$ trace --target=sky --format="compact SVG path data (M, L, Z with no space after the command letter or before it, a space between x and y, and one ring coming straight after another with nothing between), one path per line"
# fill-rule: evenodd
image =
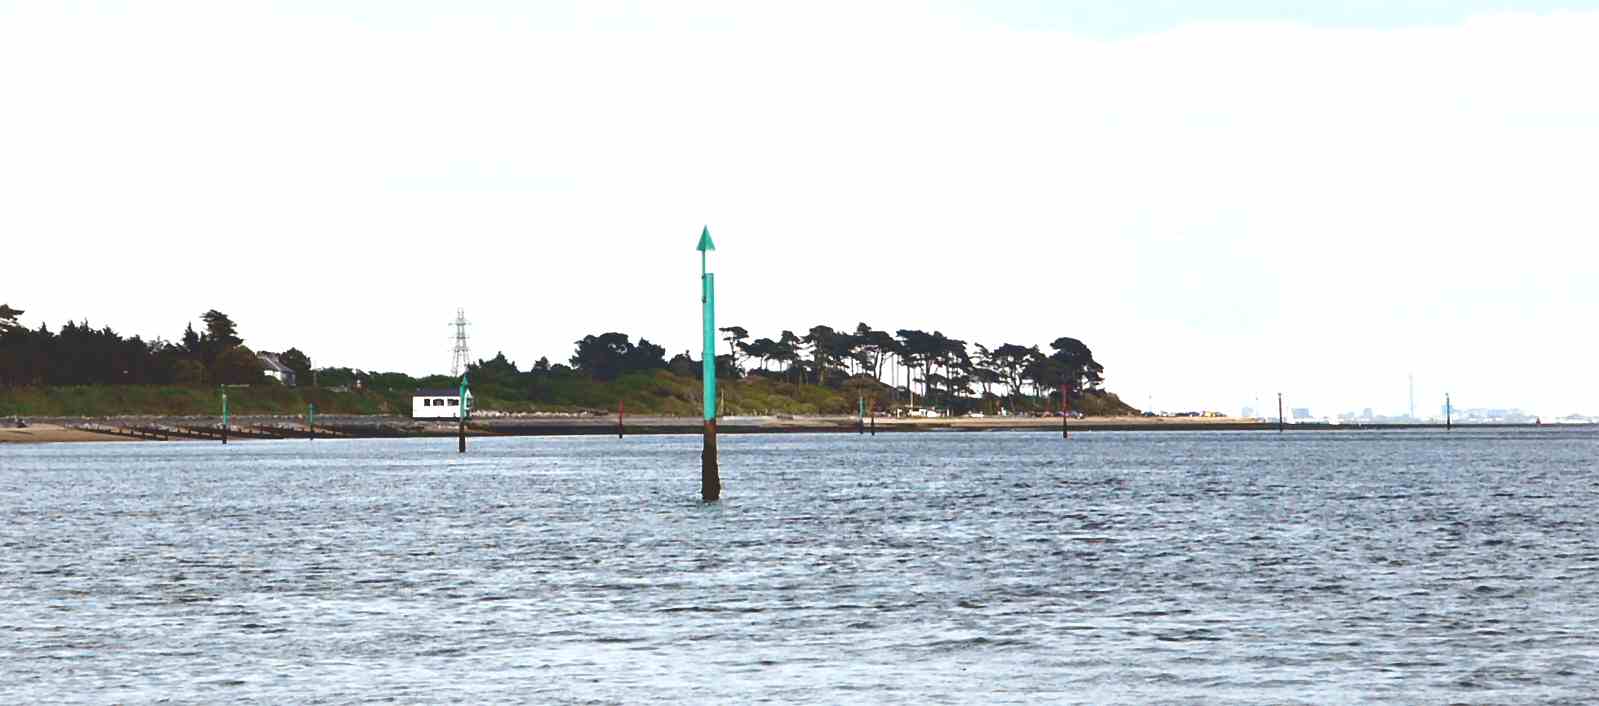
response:
M253 349L306 351L316 364L421 374L448 371L455 309L466 309L474 357L564 361L582 335L617 330L699 356L698 232L711 228L720 322L766 337L814 326L936 329L972 343L1042 345L1062 335L1084 340L1107 370L1107 386L1135 406L1174 410L1275 406L1275 393L1316 413L1405 411L1413 373L1418 412L1433 412L1449 392L1457 408L1516 407L1541 415L1599 414L1595 168L1599 165L1598 6L1591 3L961 2L562 2L0 3L0 300L24 311L27 325L85 319L126 333L175 339L208 308L228 312Z

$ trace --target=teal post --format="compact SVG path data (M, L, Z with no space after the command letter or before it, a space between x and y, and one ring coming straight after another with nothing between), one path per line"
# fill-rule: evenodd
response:
M716 389L715 314L714 273L704 273L703 278L703 292L702 296L704 324L703 360L704 400L704 420L713 421L717 418Z
M864 435L866 431L866 409L864 396L858 396L858 433Z
M313 402L308 405L308 438L313 441L315 437L314 429L315 413L315 407Z
M702 499L706 502L715 502L719 500L721 489L719 473L716 432L716 386L715 319L714 274L708 272L707 253L716 249L706 226L696 248L702 255L703 370L704 445L702 451Z
M228 441L228 419L227 396L224 388L221 393L222 413L222 430L221 428L222 442L225 445Z

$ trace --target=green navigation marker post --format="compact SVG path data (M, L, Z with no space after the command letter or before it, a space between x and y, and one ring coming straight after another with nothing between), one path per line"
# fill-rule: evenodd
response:
M468 382L467 375L463 373L460 384L459 393L460 399L458 409L458 453L466 453L465 423L469 410L468 399Z
M227 396L224 388L221 392L222 418L221 441L225 446L228 442L228 419Z
M707 271L707 253L716 249L706 226L703 230L697 246L702 258L703 358L704 441L702 453L702 499L706 502L715 502L719 500L721 489L719 474L716 434L716 371L714 297L714 274Z
M307 423L309 440L314 440L315 436L315 406L313 402L308 405Z

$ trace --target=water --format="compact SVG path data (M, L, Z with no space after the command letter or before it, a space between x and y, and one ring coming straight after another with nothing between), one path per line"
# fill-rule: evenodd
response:
M1081 433L1067 443L1048 433L724 436L725 501L699 504L697 437L481 438L460 458L451 439L0 446L0 702L525 703L753 702L878 703L1098 702L1536 702L1589 700L1599 684L1599 431L1522 431L1259 433Z

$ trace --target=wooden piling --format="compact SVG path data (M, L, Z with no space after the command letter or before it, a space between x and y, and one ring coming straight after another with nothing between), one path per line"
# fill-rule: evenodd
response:
M718 502L721 491L721 482L719 477L717 439L717 424L715 420L706 420L704 424L704 443L702 453L702 497L705 502Z
M875 436L876 427L875 424L875 399L873 399L869 407L870 419L870 432L871 436Z
M1069 411L1070 409L1068 397L1068 389L1066 385L1060 386L1061 403L1062 431L1063 439L1069 439Z
M1278 412L1279 410L1278 429L1279 433L1284 432L1284 425L1283 408L1282 393L1277 393L1278 403Z
M465 421L470 411L470 402L468 380L468 375L463 372L460 383L458 396L459 404L457 408L458 422L458 453L465 454L466 448Z
M617 435L619 439L624 438L624 425L625 401L619 401L618 412Z

